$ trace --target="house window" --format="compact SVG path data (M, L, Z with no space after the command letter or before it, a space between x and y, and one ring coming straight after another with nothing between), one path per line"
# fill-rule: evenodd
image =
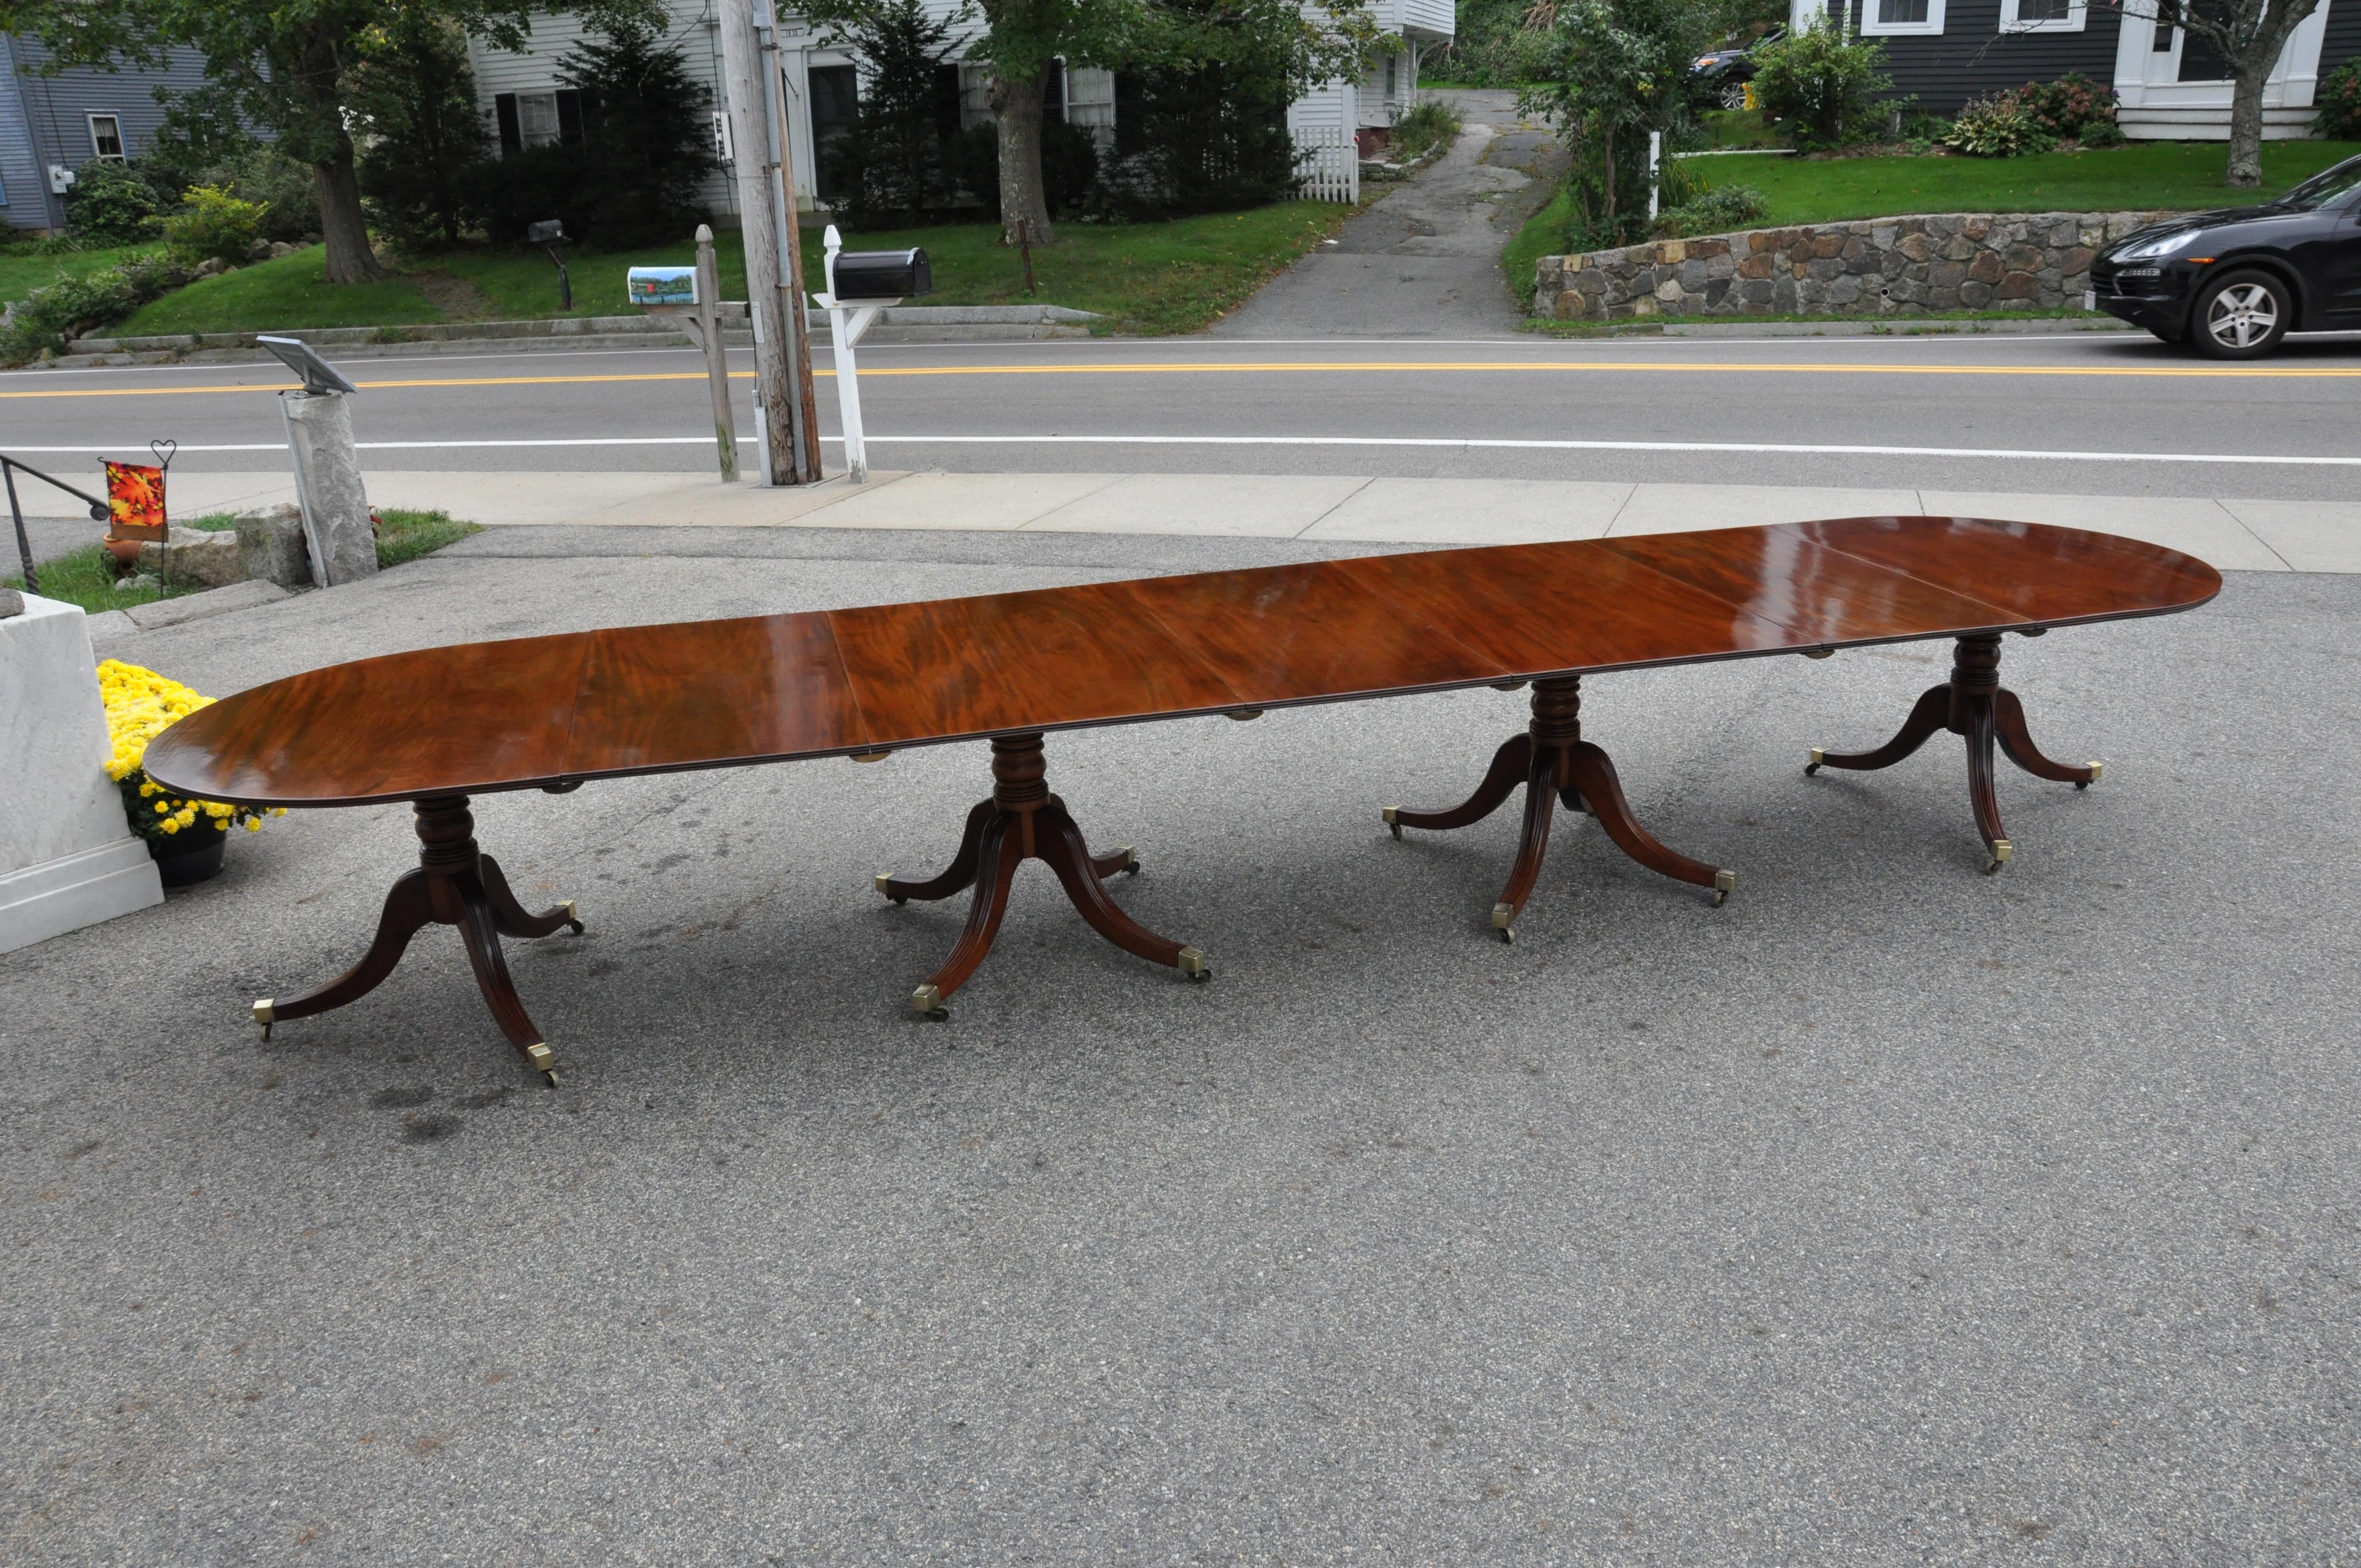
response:
M125 161L126 154L118 115L91 113L88 121L94 156L102 160Z
M1944 29L1945 0L1865 0L1860 30L1865 35L1940 35Z
M2002 33L2049 32L2079 32L2084 30L2087 19L2087 0L2002 0L1999 27Z
M502 155L513 155L524 150L555 145L577 146L584 140L586 114L592 106L579 90L559 89L534 93L501 93L495 96L495 117Z
M555 92L518 93L517 100L520 137L522 148L528 149L557 144L560 138Z

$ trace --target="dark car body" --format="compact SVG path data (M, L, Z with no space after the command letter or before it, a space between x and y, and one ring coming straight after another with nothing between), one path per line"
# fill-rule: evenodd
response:
M1730 109L1742 104L1742 85L1755 75L1756 64L1752 57L1754 49L1784 37L1784 29L1775 29L1745 46L1717 50L1697 57L1687 71L1691 93L1698 100Z
M2235 273L2261 273L2278 280L2291 295L2294 314L2284 330L2312 331L2361 328L2361 159L2353 159L2302 184L2275 203L2179 216L2149 225L2110 246L2092 262L2091 277L2095 306L2172 341L2191 336L2192 313L2217 280ZM2305 195L2318 187L2332 192L2315 202Z

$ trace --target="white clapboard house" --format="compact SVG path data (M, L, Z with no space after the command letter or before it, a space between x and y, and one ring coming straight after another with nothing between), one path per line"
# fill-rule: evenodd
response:
M1374 0L1377 22L1404 44L1362 80L1329 82L1291 104L1287 121L1304 157L1303 194L1320 199L1357 200L1359 151L1367 132L1388 126L1413 103L1421 51L1450 41L1455 24L1453 0ZM471 42L470 52L479 104L504 152L562 141L579 134L579 104L557 82L562 59L586 31L577 13L560 11L533 18L529 47L516 52ZM823 208L834 192L815 189L816 145L849 125L859 93L860 62L799 15L785 14L781 45L800 200ZM1049 114L1113 141L1121 108L1117 77L1107 71L1080 67L1054 71L1044 91ZM727 101L715 0L664 0L669 40L682 49L693 74L706 86L718 111ZM946 110L954 93L962 126L989 120L983 67L962 64L945 80ZM726 170L710 180L704 199L716 214L736 212L735 186ZM945 0L929 0L929 9L948 15L957 7Z

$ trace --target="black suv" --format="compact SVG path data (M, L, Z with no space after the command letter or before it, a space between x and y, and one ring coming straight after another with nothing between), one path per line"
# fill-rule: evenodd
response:
M1745 108L1745 85L1756 73L1756 63L1751 57L1755 49L1785 37L1784 28L1776 28L1743 47L1733 47L1701 55L1692 62L1687 74L1693 101L1733 111Z
M2104 250L2090 269L2095 306L2170 342L2187 342L2202 353L2221 358L2252 358L2272 350L2290 331L2361 329L2361 158L2356 156L2301 183L2269 203L2180 216L2143 228Z

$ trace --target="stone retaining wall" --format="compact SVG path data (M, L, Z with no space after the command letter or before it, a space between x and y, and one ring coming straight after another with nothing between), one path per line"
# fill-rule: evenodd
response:
M1763 229L1539 258L1535 314L1557 320L1600 320L1634 317L1804 314L1906 316L1967 311L2025 311L2080 304L2094 252L2158 216L2145 213L2054 213L2036 214L1958 214L1903 216L1808 226Z

